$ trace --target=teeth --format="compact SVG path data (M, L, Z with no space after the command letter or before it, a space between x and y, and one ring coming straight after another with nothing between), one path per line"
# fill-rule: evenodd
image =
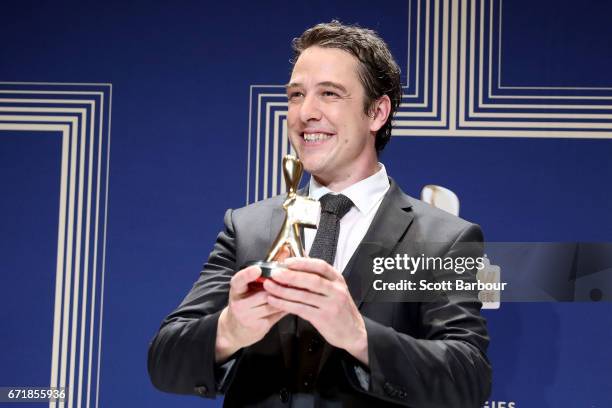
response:
M310 142L325 140L331 137L330 135L322 133L304 133L304 137L305 141Z

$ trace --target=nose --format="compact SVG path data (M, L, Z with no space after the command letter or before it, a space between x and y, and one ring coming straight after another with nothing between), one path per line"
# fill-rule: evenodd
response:
M300 107L300 117L301 121L305 123L314 120L320 120L322 115L318 99L311 93L304 97L303 101Z

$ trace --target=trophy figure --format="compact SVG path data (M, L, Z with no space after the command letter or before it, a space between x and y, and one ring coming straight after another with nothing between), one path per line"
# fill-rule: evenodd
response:
M285 211L285 218L278 234L264 261L249 262L244 267L255 265L260 267L262 271L261 277L256 280L260 283L272 276L273 271L284 267L282 261L289 257L296 256L300 257L305 256L300 227L315 228L320 211L320 205L319 201L296 194L303 171L303 165L297 158L291 155L286 155L283 159L282 166L285 183L288 189L287 196L282 206Z

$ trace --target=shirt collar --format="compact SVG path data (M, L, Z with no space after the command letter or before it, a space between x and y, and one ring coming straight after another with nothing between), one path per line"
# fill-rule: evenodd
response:
M363 214L367 214L386 192L390 185L385 167L382 163L378 163L379 169L376 173L346 188L338 193L332 191L326 187L320 184L311 176L309 184L309 197L319 200L324 195L328 193L337 194L343 194L349 198L354 204L357 209Z

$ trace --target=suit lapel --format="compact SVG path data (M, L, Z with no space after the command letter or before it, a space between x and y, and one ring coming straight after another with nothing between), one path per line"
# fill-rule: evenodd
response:
M366 234L348 264L343 273L346 277L348 288L355 303L359 309L369 291L376 275L372 271L372 257L386 257L390 255L411 224L414 216L410 210L411 204L408 199L394 181L390 178L391 185L376 214Z

